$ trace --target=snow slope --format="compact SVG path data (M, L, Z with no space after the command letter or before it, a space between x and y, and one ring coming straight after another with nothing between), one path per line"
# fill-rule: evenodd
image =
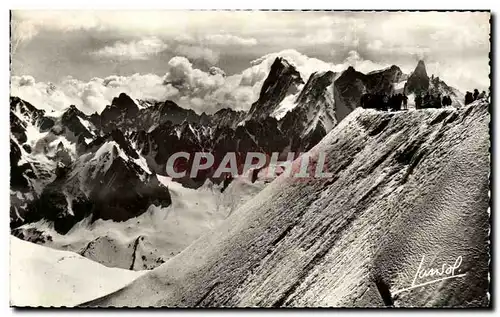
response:
M10 274L10 303L14 306L40 306L49 307L74 306L81 303L117 290L142 275L145 271L139 272L112 268L108 268L72 252L56 250L21 240L11 235Z
M171 181L168 177L158 176L159 180L167 187L172 199L172 204L165 208L152 206L143 214L123 222L117 222L99 219L91 224L89 217L78 223L65 235L58 234L51 223L44 221L25 225L21 227L25 237L29 237L31 232L42 232L45 237L42 241L44 245L57 249L73 251L106 266L135 270L153 269L179 253L206 232L213 229L231 214L234 210L259 192L266 184L262 181L251 183L249 179L243 177L237 178L221 193L222 184L217 185L208 180L201 188L195 189L186 188L176 182ZM37 235L32 235L33 239L40 240ZM47 234L51 239L46 238Z
M490 166L488 125L490 120L487 104L476 102L467 107L456 109L428 109L408 112L388 113L357 109L328 134L310 153L326 152L328 169L334 177L321 179L298 179L279 177L256 196L237 210L216 229L200 238L177 256L117 292L86 304L90 306L244 306L299 306L347 307L372 306L488 306L488 268L489 200L488 195ZM410 286L423 256L425 256L424 268L440 268L444 263L453 264L459 256L463 258L456 274L466 275L397 293ZM428 277L417 282L427 282L433 279Z

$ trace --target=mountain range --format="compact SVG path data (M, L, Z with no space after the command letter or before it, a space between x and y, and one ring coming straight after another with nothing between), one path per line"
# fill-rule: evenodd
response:
M122 92L101 113L85 114L73 105L58 116L53 116L26 101L14 96L10 98L11 149L10 153L11 175L11 196L10 223L13 234L21 238L42 244L51 242L54 236L28 225L42 221L50 223L57 234L65 235L79 223L87 221L91 224L98 220L118 222L125 222L142 215L152 207L165 208L174 204L171 191L164 180L167 159L175 152L211 152L215 158L214 168L203 171L194 179L187 177L172 180L193 191L213 183L222 193L233 180L225 175L214 177L214 171L226 153L235 151L240 159L249 152L280 153L280 159L284 160L289 152L297 153L309 151L358 106L361 94L374 92L389 94L405 91L409 95L419 93L427 89L452 95L455 105L461 105L462 95L438 78L428 77L424 62L419 62L414 72L406 76L395 64L385 69L364 74L351 67L340 73L329 71L315 72L308 78L302 78L294 65L281 57L277 57L272 64L257 99L248 112L224 108L212 114L198 114L192 110L183 108L171 101L135 100ZM163 263L155 254L146 267L151 268ZM134 241L126 248L130 258L135 258ZM86 246L79 245L77 252L87 255L91 240ZM130 268L135 269L134 261L129 259L125 263L131 262ZM186 167L192 166L192 155ZM129 263L120 265L129 269ZM259 182L254 177L250 183Z
M93 307L269 307L486 307L490 305L489 280L490 249L489 204L490 147L488 102L483 99L461 108L428 109L404 112L386 112L356 109L343 120L308 153L314 157L326 151L328 168L334 176L327 178L309 178L301 180L281 175L238 209L215 229L195 241L185 250L162 265L141 276L120 290L84 304ZM292 163L299 166L300 159Z

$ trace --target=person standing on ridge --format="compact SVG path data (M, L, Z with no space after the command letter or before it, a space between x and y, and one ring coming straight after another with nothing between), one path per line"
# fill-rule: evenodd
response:
M419 93L415 98L415 109L421 109L422 103L422 97Z
M442 103L441 94L439 93L435 99L434 102L434 107L436 108L440 108L442 107Z
M451 97L450 97L447 95L443 97L442 103L444 107L449 106L451 106L452 100L451 102Z
M465 97L465 105L467 105L473 102L474 101L472 93L469 91L467 91Z
M403 104L403 108L404 110L408 110L407 104L408 102L408 98L405 93L403 93L402 98Z
M473 96L474 100L477 100L479 95L479 93L478 89L474 89L474 93Z
M423 98L423 107L421 108L428 108L432 102L431 100L431 96L429 92L427 92L425 96Z
M382 98L382 106L383 104L382 109L384 111L388 111L388 109L389 97L385 94L383 94L381 98Z

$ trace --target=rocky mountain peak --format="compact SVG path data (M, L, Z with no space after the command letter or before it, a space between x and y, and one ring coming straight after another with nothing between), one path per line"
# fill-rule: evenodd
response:
M268 76L264 82L260 94L261 98L267 95L278 93L282 90L288 89L292 84L303 84L304 82L296 68L285 59L281 57L277 57L271 66L270 71Z
M426 92L428 90L430 81L428 76L426 70L425 64L423 60L420 60L412 74L409 77L406 86L406 93L409 94L413 93L418 94Z
M414 73L421 73L427 76L426 70L425 63L423 60L419 60L415 69Z
M274 111L285 97L298 92L298 86L305 83L304 82L300 74L292 64L282 57L277 57L271 66L269 74L265 80L261 89L259 98L251 107L248 118L259 119L267 117Z
M112 102L112 106L119 107L117 108L124 109L128 114L132 115L136 114L139 110L138 106L136 104L133 99L126 94L124 93L119 93L121 94L117 97L113 98Z
M85 114L78 109L75 105L71 105L63 114L63 118L67 118L71 117L76 116L83 118L87 117L86 116Z
M316 100L324 95L326 89L333 84L335 77L335 73L331 71L327 71L325 72L317 72L312 74L304 87L301 92L297 99L297 103L303 103L308 101L312 99Z

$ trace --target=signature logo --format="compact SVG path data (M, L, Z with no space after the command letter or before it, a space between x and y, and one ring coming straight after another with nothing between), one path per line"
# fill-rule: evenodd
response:
M423 267L425 256L422 256L421 261L410 287L396 291L392 294L394 295L417 288L439 282L444 280L462 277L466 275L466 273L460 274L456 274L462 262L462 256L457 257L456 261L452 265L445 263L439 268L434 268L424 269ZM434 279L429 281L421 282L429 277L434 277Z

